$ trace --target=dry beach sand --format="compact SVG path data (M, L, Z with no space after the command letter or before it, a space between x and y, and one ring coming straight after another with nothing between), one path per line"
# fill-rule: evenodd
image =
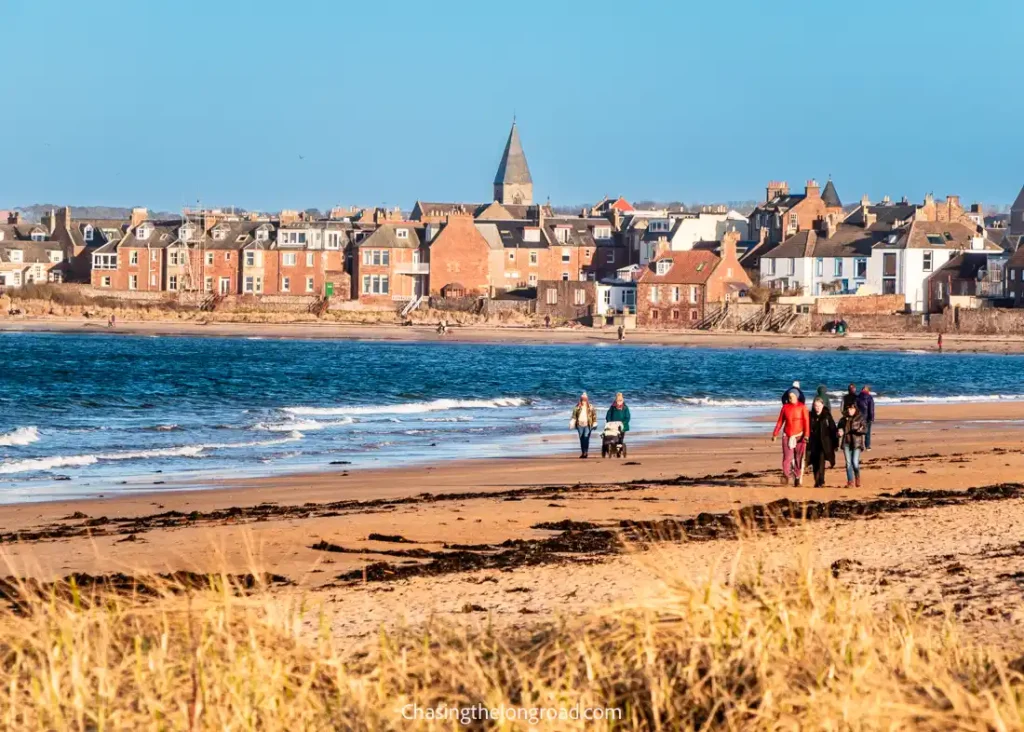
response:
M737 554L766 551L785 561L804 556L877 594L880 602L893 597L908 598L927 613L952 606L973 632L994 639L1024 637L1024 487L1016 483L1024 472L1024 402L884 407L875 428L876 449L865 455L864 488L846 489L841 457L825 489L785 487L778 483L779 448L768 441L771 424L766 422L764 437L669 439L634 447L627 461L577 460L569 444L564 455L524 459L465 461L418 468L348 471L342 464L325 473L225 482L212 488L77 501L0 506L0 530L10 573L52 579L74 572L96 574L144 570L246 571L255 565L287 579L331 607L335 633L355 640L372 638L377 628L443 615L470 622L525 624L661 591L664 571L700 577L727 569ZM737 539L736 520L756 530Z

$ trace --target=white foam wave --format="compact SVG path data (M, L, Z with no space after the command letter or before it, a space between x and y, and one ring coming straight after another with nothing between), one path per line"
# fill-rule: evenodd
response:
M474 421L474 417L464 416L458 416L455 417L425 418L421 421L435 423L446 423L467 422Z
M774 406L781 403L781 400L751 400L724 398L702 397L684 397L680 400L686 404L697 406L726 407L751 407Z
M366 406L356 407L290 407L282 410L290 414L306 416L397 414L411 414L435 411L443 411L459 409L488 409L524 406L527 402L523 398L498 398L489 400L472 400L438 399L427 402L414 402L402 404Z
M276 439L243 443L216 443L144 450L103 453L93 455L59 456L18 460L11 460L0 462L0 475L30 472L48 471L63 467L79 467L91 465L101 461L120 461L170 457L200 457L208 450L236 449L273 446L301 440L304 436L301 432L293 431L286 437Z
M893 397L887 396L879 396L873 392L876 403L911 404L984 403L1006 401L1024 401L1024 395L961 395L939 396L913 395ZM725 398L703 397L683 397L680 401L685 404L704 407L773 407L781 404L781 398L777 400L749 400ZM846 392L830 392L830 396L836 401L845 396ZM813 398L814 394L805 392L808 402Z
M350 417L345 417L339 420L323 421L311 420L296 420L277 423L269 422L265 422L254 425L253 429L262 431L279 432L310 431L315 431L352 424L355 420Z
M37 442L40 438L38 430L35 426L29 426L27 427L20 427L10 432L4 434L0 434L0 446L25 446Z

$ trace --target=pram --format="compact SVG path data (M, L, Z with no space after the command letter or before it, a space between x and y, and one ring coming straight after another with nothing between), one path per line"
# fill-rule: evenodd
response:
M627 448L624 442L624 434L622 422L617 421L607 422L602 433L602 457L606 458L610 457L623 458L627 457Z

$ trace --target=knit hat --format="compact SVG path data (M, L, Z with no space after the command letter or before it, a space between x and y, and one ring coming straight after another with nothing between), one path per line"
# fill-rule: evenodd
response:
M792 387L795 388L800 389L800 382L797 380L796 380L792 383Z

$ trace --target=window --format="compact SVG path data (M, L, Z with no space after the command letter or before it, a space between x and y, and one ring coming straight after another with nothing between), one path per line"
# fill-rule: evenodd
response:
M204 292L213 292L213 277L204 277Z
M137 266L139 263L139 252L136 250L131 251L129 256L130 262L129 262L131 266Z
M576 305L586 305L586 292L581 289L577 289L574 293L574 301Z
M205 255L205 261L206 265L211 266L214 264L214 252L207 252Z
M182 252L177 250L173 250L169 252L169 264L172 266L181 266L183 262Z
M400 229L396 229L396 238L400 240L404 240L408 239L408 229L402 228L398 228Z
M15 263L21 263L24 261L23 254L22 250L10 250L9 254L10 262Z
M659 294L658 291L658 287L655 285L651 287L649 293L649 299L651 303L657 303Z
M508 253L508 258L510 262L516 261L515 260L515 254L514 250L510 250Z
M651 319L655 321L659 319L659 311L657 310L652 310L651 313Z
M944 296L944 284L940 282L937 285L937 299L942 300Z
M567 281L571 278L570 277L568 272L563 272L561 278L563 281Z
M245 266L250 267L256 266L256 251L245 251Z
M388 275L364 275L362 279L362 295L389 295L389 279Z
M117 269L117 254L95 254L93 257L93 268L101 270L112 270Z
M537 266L538 262L538 253L535 251L531 251L529 254L529 264L532 266Z
M363 250L362 262L364 265L383 266L388 266L390 259L390 250L368 249Z
M247 293L262 293L263 289L263 278L260 276L246 276L244 282L244 291Z
M94 229L91 225L87 225L84 229L84 238L86 242L92 242L94 239Z
M51 250L48 253L50 263L56 264L63 261L63 252Z
M931 272L933 268L933 251L923 251L923 272Z
M789 227L792 229L797 229L799 224L799 219L798 214L792 212L789 216Z
M282 292L290 292L290 277L282 277L282 283L281 288Z
M531 286L535 286L538 282L538 278L536 274L532 273L528 275L528 281Z
M247 234L242 233L244 234L239 234L236 238L236 243L241 243L245 242L248 237Z
M310 276L306 276L306 292L311 294L314 290L314 277Z
M107 288L111 287L111 276L107 275L101 278L101 286ZM15 273L16 276L21 273Z
M815 271L816 276L823 276L823 258L816 258L816 273Z
M45 232L39 231L33 231L30 236L32 241L40 242L46 240L46 236Z
M168 278L168 289L175 292L178 288L178 280L177 275L170 275Z
M301 244L305 244L307 240L306 232L298 232L296 236L297 243Z
M843 264L842 259L838 257L834 259L834 276L841 277L843 272Z
M680 296L680 287L676 286L672 288L672 302L679 302Z
M138 286L138 274L130 274L128 280L128 290L137 290Z
M593 235L595 239L600 240L606 240L611 238L611 228L607 226L598 226L594 228Z
M695 285L690 285L690 296L689 300L691 304L696 304L698 301L698 294L699 288Z
M224 240L227 234L227 230L223 228L219 228L214 230L213 235L213 239L219 241Z
M648 225L648 230L651 232L665 232L669 231L669 222L666 220L651 220Z
M663 276L668 274L672 267L673 263L673 259L661 259L656 264L656 272L658 276Z
M608 249L606 252L606 264L615 264L615 251L612 249Z
M859 258L855 260L855 277L859 279L865 279L867 276L868 259L864 258Z
M945 240L943 236L938 234L930 234L926 236L929 243L935 246L945 246Z
M546 290L546 303L549 305L556 305L558 301L558 294L557 290L553 288Z
M690 320L695 322L698 318L698 311L694 309L690 309Z
M526 227L523 231L523 240L526 242L533 242L535 243L540 241L540 232L539 228L533 227Z
M292 252L282 253L282 266L295 266L297 257L296 253Z
M256 241L265 241L269 239L269 231L265 228L259 228L255 233L255 237Z
M157 276L155 273L151 273L150 278L150 282L149 284L151 288L153 288L157 287Z
M557 227L555 230L556 240L561 243L566 243L569 238L569 231L570 231L568 227Z
M314 252L306 252L306 267L314 267Z
M571 248L562 248L561 255L561 260L563 264L568 264L571 260Z
M773 258L767 260L767 274L774 276L776 273L776 260Z
M230 262L231 260L231 252L225 252L224 256L225 262Z
M325 249L340 249L340 240L341 236L339 232L327 232L325 238Z
M609 288L604 290L603 295L603 303L607 306L611 306L611 289Z
M143 241L148 239L152 232L152 228L146 225L140 225L136 231L136 238Z
M671 317L674 321L679 319L679 311L677 310L672 310L671 313Z
M1013 281L1015 280L1015 276L1016 270L1012 270L1011 268L1010 273L1010 280Z

